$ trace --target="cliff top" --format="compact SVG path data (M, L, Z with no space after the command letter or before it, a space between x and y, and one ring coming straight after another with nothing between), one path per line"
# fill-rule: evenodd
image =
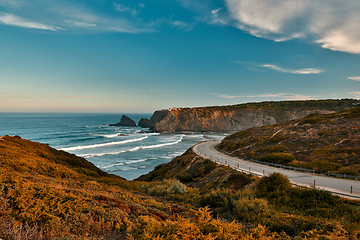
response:
M329 110L342 110L347 108L351 108L360 105L360 100L354 99L328 99L324 100L302 100L280 101L252 102L248 103L232 105L218 106L196 107L192 108L171 108L176 110L185 109L199 109L220 110L224 110L247 109L280 109L303 108L319 108Z

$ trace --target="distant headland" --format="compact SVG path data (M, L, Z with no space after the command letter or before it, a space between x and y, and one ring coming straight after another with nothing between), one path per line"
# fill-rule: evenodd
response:
M349 108L355 107L360 105L360 100L350 99L329 99L325 100L310 100L288 101L279 101L267 102L249 103L225 106L198 107L194 108L171 108L164 110L155 111L150 119L145 118L141 118L137 126L149 129L156 132L220 132L225 131L230 132L243 130L254 127L269 125L305 117L313 113L331 113ZM111 126L136 126L136 123L125 115L123 115L119 123L110 125Z

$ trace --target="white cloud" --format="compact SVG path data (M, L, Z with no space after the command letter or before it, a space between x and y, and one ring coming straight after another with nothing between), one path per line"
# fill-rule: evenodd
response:
M20 27L27 28L37 29L44 30L57 31L62 29L59 27L48 25L36 22L30 21L12 14L6 13L1 15L0 16L0 23L2 24Z
M4 9L0 13L0 24L19 27L55 31L61 30L66 31L80 31L103 32L139 33L154 32L151 20L145 21L138 17L138 10L142 9L146 6L142 3L129 6L122 4L113 4L113 10L119 12L116 14L107 14L99 9L92 6L92 4L81 4L75 1L65 0L54 0L50 1L38 0L29 1L23 0L0 0L0 6Z
M259 37L272 39L278 41L283 41L294 38L301 38L308 37L314 40L324 48L351 53L360 54L360 33L359 29L360 15L360 1L356 0L339 1L337 0L288 0L284 1L280 0L225 0L232 18L236 21L235 25L239 28L245 30L254 35Z
M217 14L224 8L216 8L218 9L211 10L212 15L213 14Z
M348 79L356 81L360 81L360 76L349 76Z
M190 23L184 22L182 21L177 20L173 21L169 21L169 24L179 29L186 30L184 31L189 31L193 29L194 25Z
M309 68L293 69L289 69L281 67L276 65L270 64L264 64L259 66L262 66L260 67L268 68L281 72L285 73L298 74L319 74L323 72L323 70L314 68Z
M224 94L210 93L213 95L217 97L226 99L245 98L259 98L264 99L275 98L283 100L311 100L315 99L315 98L311 96L298 94L290 93L272 93L253 95L228 95Z
M137 10L129 6L123 4L115 3L114 4L114 9L115 7L116 11L121 12L127 12L133 15L136 15L138 13ZM141 7L139 4L138 6L141 8Z
M223 10L225 8L219 8L211 10L210 15L206 20L208 23L216 25L225 25L229 23L229 19L227 15L225 14Z

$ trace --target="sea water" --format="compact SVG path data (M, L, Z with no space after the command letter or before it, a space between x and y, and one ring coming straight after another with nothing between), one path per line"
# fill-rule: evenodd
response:
M83 157L104 171L121 176L129 180L134 179L153 170L157 165L168 162L175 157L180 155L192 146L199 142L212 139L222 139L226 134L212 133L156 133L146 132L147 129L139 127L110 127L108 124L119 122L122 114L75 114L45 113L0 113L0 135L18 135L25 139L48 144L54 148L72 153L78 156ZM142 118L150 118L152 114L125 114L137 122Z

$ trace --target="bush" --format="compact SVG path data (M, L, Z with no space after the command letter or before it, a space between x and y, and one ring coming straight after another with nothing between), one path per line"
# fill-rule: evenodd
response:
M291 184L287 177L279 173L274 173L267 177L263 177L259 182L257 186L256 195L259 197L266 197L277 196L278 194L288 190L292 188Z
M278 152L276 153L271 153L261 158L260 157L260 161L268 162L272 163L281 164L286 164L296 159L292 156L293 155L286 153L282 153Z
M186 185L182 184L179 180L175 179L167 179L161 182L155 182L150 185L144 186L143 187L145 188L145 192L150 195L168 196L172 194L184 194L186 191Z

